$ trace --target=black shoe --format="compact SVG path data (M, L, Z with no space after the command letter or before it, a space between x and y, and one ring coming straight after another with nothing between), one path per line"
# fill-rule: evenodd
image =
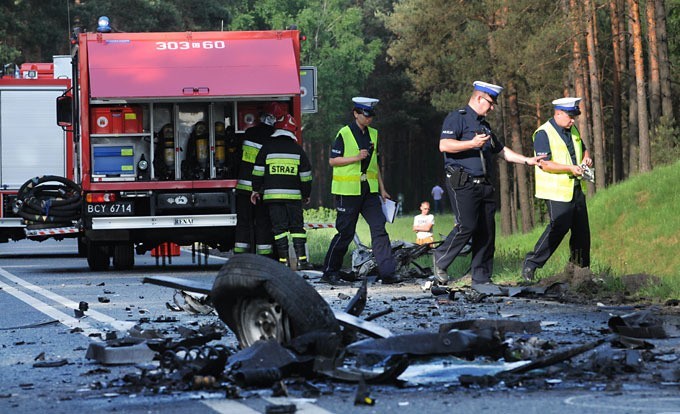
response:
M392 275L388 277L382 277L381 280L382 284L394 284L399 283L403 281L399 276L396 275Z
M326 283L335 286L347 286L352 284L341 279L338 273L334 272L331 273L324 273L320 279L319 280L320 283Z
M313 270L314 268L314 267L310 262L306 261L299 261L297 265L297 270Z
M459 256L464 256L470 253L472 249L472 244L471 240L463 247L464 248L460 251Z
M449 277L445 269L443 269L439 268L436 264L436 257L433 253L432 258L433 256L433 271L435 280L440 284L447 284L449 279Z
M522 271L522 277L523 277L525 281L530 282L534 280L535 275L535 269L533 268L528 267L524 267Z

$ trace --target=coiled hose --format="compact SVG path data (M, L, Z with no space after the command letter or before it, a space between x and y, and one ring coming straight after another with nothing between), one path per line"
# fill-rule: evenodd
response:
M72 226L74 221L79 220L81 215L81 187L67 178L49 175L32 178L22 185L17 194L17 200L13 208L13 212L24 219L28 229L35 229L53 227L61 227Z

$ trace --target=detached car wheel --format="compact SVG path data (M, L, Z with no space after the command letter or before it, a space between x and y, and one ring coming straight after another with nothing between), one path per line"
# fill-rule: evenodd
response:
M258 297L250 297L237 300L234 309L234 318L236 321L235 332L241 343L249 346L259 340L276 339L283 342L288 342L291 338L288 318L283 311L281 306L275 301L270 298Z
M332 310L319 293L300 276L287 267L263 256L248 254L241 254L233 257L220 269L212 288L210 296L219 316L236 335L241 346L245 348L262 339L275 339L282 342L313 331L339 332L340 328Z

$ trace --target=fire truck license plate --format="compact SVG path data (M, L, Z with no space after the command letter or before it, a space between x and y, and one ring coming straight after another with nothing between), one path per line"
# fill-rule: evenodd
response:
M87 214L91 216L115 216L130 215L134 213L134 207L132 201L122 201L113 203L105 204L87 204Z

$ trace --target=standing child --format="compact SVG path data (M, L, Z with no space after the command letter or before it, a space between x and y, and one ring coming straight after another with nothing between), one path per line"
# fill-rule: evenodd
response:
M421 214L414 217L413 229L416 233L416 243L420 245L433 242L434 240L432 231L434 224L434 216L430 212L430 203L426 201L423 201L420 206Z
M297 258L297 268L302 270L311 268L306 256L306 233L304 229L302 203L308 203L311 191L312 178L311 165L302 147L298 144L296 135L297 127L295 120L290 114L286 114L283 118L274 124L276 129L272 135L272 140L267 142L260 150L255 160L253 171L251 202L255 204L261 198L268 208L274 236L274 242L279 259L282 264L289 265L288 248L288 235L291 236Z

